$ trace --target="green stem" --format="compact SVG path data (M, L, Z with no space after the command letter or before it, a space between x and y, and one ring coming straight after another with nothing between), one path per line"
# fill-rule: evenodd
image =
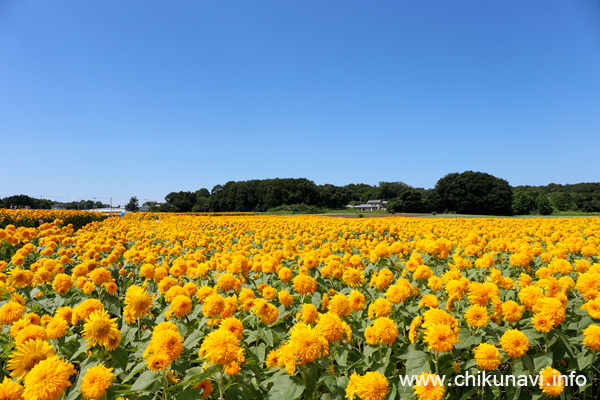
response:
M300 369L301 374L305 389L307 387L307 383L306 379L305 368L303 364Z
M255 347L258 348L260 333L260 321L258 321L257 324L257 334Z
M166 400L168 399L167 394L167 388L168 384L167 379L167 372L166 368L163 372L163 399Z
M219 378L219 382L218 382L220 394L220 400L224 400L223 387L223 370L221 370Z

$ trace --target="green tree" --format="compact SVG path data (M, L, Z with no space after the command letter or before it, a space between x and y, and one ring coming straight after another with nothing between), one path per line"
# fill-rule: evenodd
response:
M536 204L537 192L533 191L517 191L514 193L513 208L513 213L516 215L528 215L536 212L537 208Z
M551 215L553 211L550 200L549 199L545 194L541 193L540 192L536 198L535 202L538 213L542 215Z
M0 200L0 208L6 208L15 207L19 208L28 207L32 209L50 209L53 203L52 201L43 199L38 199L25 195L21 194L21 195L10 196Z
M554 204L558 210L563 211L571 211L576 210L577 207L574 200L574 196L569 192L559 192L557 193L552 193L551 199L553 200Z
M196 197L194 193L187 191L181 191L179 192L172 192L168 194L165 198L166 203L170 205L169 209L173 209L176 212L187 212L191 211L195 203Z
M202 198L197 198L196 203L192 208L193 213L194 212L208 212L210 209L210 199L206 197L200 197Z
M399 200L392 203L389 208L391 212L405 212L412 213L427 212L427 205L424 199L422 194L420 190L414 189L408 189L401 194Z
M480 172L467 171L462 173L451 173L440 179L436 184L434 190L437 195L437 205L438 211L452 211L463 214L500 215L512 215L513 192L510 186L506 180L495 177L489 174Z
M133 196L135 197L131 197L129 201L126 205L125 208L127 211L134 212L139 211L139 203L137 197Z
M383 182L379 182L379 185L376 196L380 199L398 199L403 193L411 188L410 186L402 182L385 182L381 181Z

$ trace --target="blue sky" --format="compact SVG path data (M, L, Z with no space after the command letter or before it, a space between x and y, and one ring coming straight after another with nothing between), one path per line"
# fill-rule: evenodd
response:
M288 1L284 0L104 1L99 2L0 0L0 145L3 167L0 198L19 193L61 200L96 197L124 204L132 196L161 201L170 191L208 189L228 181L282 177L305 177L319 184L377 183L381 181L402 181L412 186L430 188L447 173L469 170L486 172L505 179L512 185L591 182L600 182L598 151L600 147L600 2L593 0L472 0Z

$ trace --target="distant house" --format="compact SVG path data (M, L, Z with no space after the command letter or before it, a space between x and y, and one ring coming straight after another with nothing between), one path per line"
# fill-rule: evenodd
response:
M347 205L346 208L350 208L355 209L359 211L367 211L386 210L387 204L388 202L384 200L369 200L366 204L354 205L355 206L349 205Z
M367 204L375 206L377 210L384 210L387 208L387 204L388 202L384 200L371 200L367 201Z
M52 205L52 210L66 210L67 208L68 207L64 204L59 203Z

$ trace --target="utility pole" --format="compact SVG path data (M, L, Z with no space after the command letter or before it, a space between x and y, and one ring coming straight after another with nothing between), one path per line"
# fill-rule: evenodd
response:
M96 208L96 197L92 197L94 201L93 204L93 210L97 209Z
M111 212L113 211L112 197L110 197L110 200Z

